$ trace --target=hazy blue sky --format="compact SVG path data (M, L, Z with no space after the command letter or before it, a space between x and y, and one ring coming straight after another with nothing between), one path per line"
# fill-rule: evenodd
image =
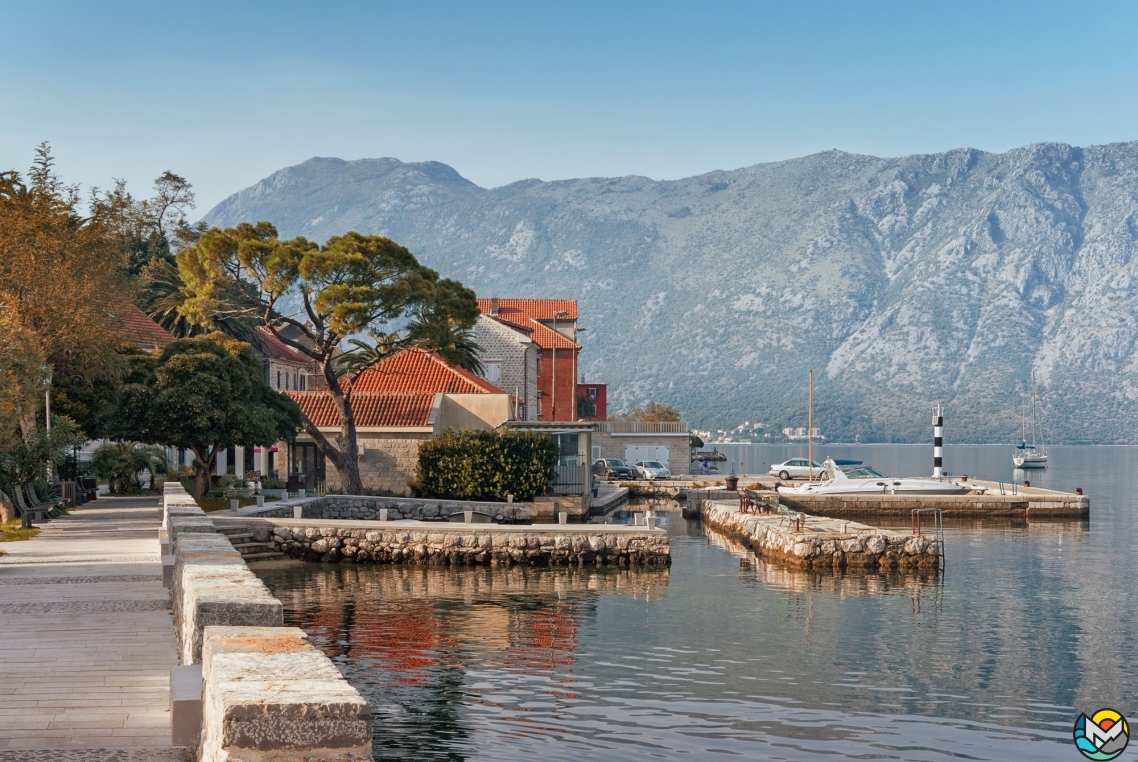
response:
M138 194L165 168L186 175L199 191L199 212L277 169L316 155L444 161L480 185L495 186L521 179L633 174L671 178L803 155L827 148L889 156L970 146L996 152L1037 140L1090 144L1137 139L1138 3L804 2L455 2L72 2L0 0L0 168L26 168L38 141L51 141L66 180L104 187L119 176Z

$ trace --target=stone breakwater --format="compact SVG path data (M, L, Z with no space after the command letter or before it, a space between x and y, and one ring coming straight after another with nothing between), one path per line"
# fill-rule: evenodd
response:
M988 481L972 480L972 485L988 487L987 492L958 495L892 495L876 493L869 494L829 495L800 495L784 492L779 493L780 502L796 510L828 517L886 515L898 517L908 517L913 509L926 508L940 508L944 517L1087 519L1090 512L1090 498L1084 495L1017 485L1012 495L1012 486Z
M570 565L665 566L671 563L669 540L664 530L616 525L531 525L445 524L436 529L430 524L405 524L390 522L316 521L259 518L244 521L254 533L265 533L273 549L297 559L330 563L379 563L429 565L498 565L563 566Z
M795 568L815 570L910 570L933 571L939 570L943 547L939 541L929 536L882 530L853 522L807 515L800 531L778 515L746 513L740 512L737 501L711 501L702 505L702 520L714 529L737 539L765 559L775 561Z
M164 491L162 537L169 540L171 553L162 559L169 568L178 652L182 665L171 673L171 719L173 743L198 747L197 762L284 762L363 761L371 759L371 716L366 702L343 678L328 657L309 644L302 630L283 627L283 606L248 568L240 555L178 483L167 483Z

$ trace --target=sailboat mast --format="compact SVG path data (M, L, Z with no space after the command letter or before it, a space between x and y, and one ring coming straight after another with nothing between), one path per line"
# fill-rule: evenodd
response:
M1034 371L1032 371L1031 378L1032 395L1033 417L1033 430L1032 449L1035 450L1037 441L1036 438L1036 433L1038 424L1037 419L1037 411L1036 392L1034 376Z
M807 429L808 439L808 457L809 479L813 481L813 462L812 451L813 437L812 414L813 380L812 369L808 373L808 425Z

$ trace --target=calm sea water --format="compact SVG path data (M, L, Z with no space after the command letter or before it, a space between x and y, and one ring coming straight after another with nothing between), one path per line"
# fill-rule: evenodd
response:
M1028 474L1033 484L1069 489L1080 485L1092 498L1091 520L1079 522L957 521L946 528L947 568L939 576L802 573L763 563L734 543L671 511L666 520L675 560L669 570L467 569L297 565L260 571L286 608L286 622L306 629L374 708L376 760L665 760L674 759L1075 760L1070 730L1077 714L1110 706L1133 718L1138 710L1138 619L1133 582L1138 554L1138 448L1054 447L1050 470ZM931 446L826 447L821 453L861 458L889 474L930 473ZM1011 481L1010 447L959 446L946 448L946 467L954 473ZM805 448L720 447L754 473Z

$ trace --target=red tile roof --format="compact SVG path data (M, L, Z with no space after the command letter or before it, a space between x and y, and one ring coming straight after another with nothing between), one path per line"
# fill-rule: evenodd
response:
M353 387L356 392L412 394L419 393L480 393L501 394L505 392L487 381L463 369L449 366L438 354L419 349L407 349L380 362L364 371L354 379Z
M579 345L570 340L560 333L549 328L542 323L532 319L529 322L529 326L533 329L532 338L537 345L544 349L580 349Z
M162 349L175 341L175 337L157 323L131 302L117 296L107 297L103 304L103 309L111 318L115 332L141 349L150 350L156 347Z
M280 340L265 326L258 326L256 329L261 336L265 351L270 358L287 362L307 365L310 361Z
M429 420L435 397L434 393L414 394L378 394L357 392L351 397L356 427L426 427L430 425ZM297 402L305 416L317 427L340 427L340 419L328 391L310 392L287 392L288 396Z
M577 300L530 299L498 299L498 316L520 324L526 324L526 319L533 319L542 321L565 320L578 320L578 309ZM481 297L478 301L479 310L485 314L490 315L491 309L491 299ZM555 312L563 311L569 314L556 318Z

